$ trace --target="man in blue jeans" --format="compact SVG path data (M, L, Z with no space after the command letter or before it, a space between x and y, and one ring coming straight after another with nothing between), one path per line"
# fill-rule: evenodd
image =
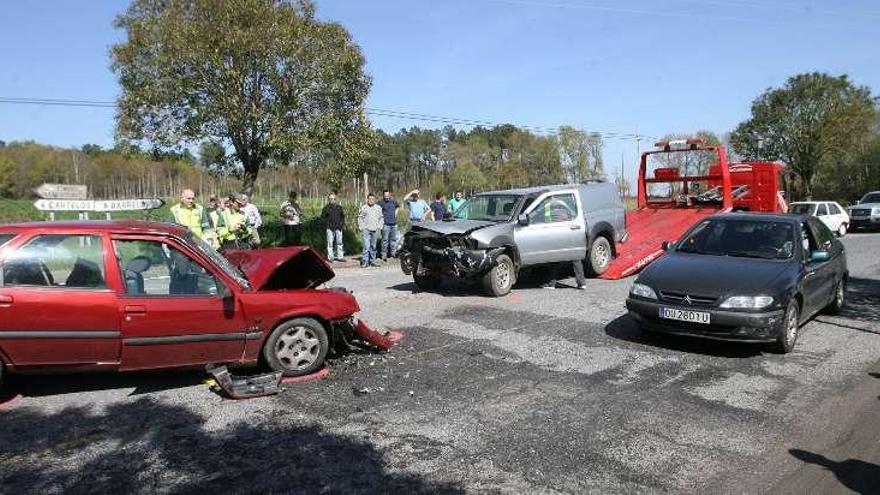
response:
M383 214L382 209L379 205L375 203L375 197L371 192L367 199L367 204L361 206L358 215L357 221L359 230L361 230L363 237L363 253L361 263L361 267L374 266L380 266L376 260L376 243L379 233L383 226Z
M380 252L379 254L383 261L386 261L388 257L396 257L396 252L398 231L397 228L397 216L400 206L390 191L386 190L383 193L383 197L379 204L382 209L384 222Z
M343 208L337 202L335 193L328 194L328 203L323 207L321 218L326 230L327 250L327 255L329 260L344 261L343 235L343 231L345 220L345 216Z

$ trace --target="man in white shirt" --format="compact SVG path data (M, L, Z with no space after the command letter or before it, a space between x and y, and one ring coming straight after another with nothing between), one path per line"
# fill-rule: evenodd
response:
M261 216L257 207L253 204L249 202L249 198L247 194L242 194L240 197L242 205L241 210L248 218L253 230L253 243L257 248L261 243L258 229L262 224Z

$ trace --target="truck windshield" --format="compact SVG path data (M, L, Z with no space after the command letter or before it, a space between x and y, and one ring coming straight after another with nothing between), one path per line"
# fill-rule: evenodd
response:
M880 193L871 193L867 194L861 199L860 203L880 203Z
M794 227L789 223L760 220L739 220L715 219L702 222L684 239L675 248L675 252L707 255L770 259L788 259L792 257L795 242Z
M474 220L500 222L508 221L512 215L515 205L521 196L510 194L487 194L475 196L469 199L453 213L453 217L458 220Z

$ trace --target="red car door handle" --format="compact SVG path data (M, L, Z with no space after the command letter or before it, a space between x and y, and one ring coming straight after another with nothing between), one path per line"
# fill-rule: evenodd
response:
M14 300L12 296L6 295L0 295L0 304L9 304L13 303Z
M138 305L128 305L124 307L124 312L127 314L142 314L146 313L146 309L144 306Z

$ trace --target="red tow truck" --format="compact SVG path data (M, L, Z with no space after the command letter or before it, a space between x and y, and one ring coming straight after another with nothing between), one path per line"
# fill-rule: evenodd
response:
M632 275L663 254L662 241L675 241L700 219L716 213L733 211L786 212L788 208L780 191L780 176L783 166L774 162L755 162L729 163L726 149L720 145L705 145L702 139L660 141L655 144L656 150L646 152L641 155L638 182L637 209L626 214L627 237L616 245L616 257L601 278L618 279Z

